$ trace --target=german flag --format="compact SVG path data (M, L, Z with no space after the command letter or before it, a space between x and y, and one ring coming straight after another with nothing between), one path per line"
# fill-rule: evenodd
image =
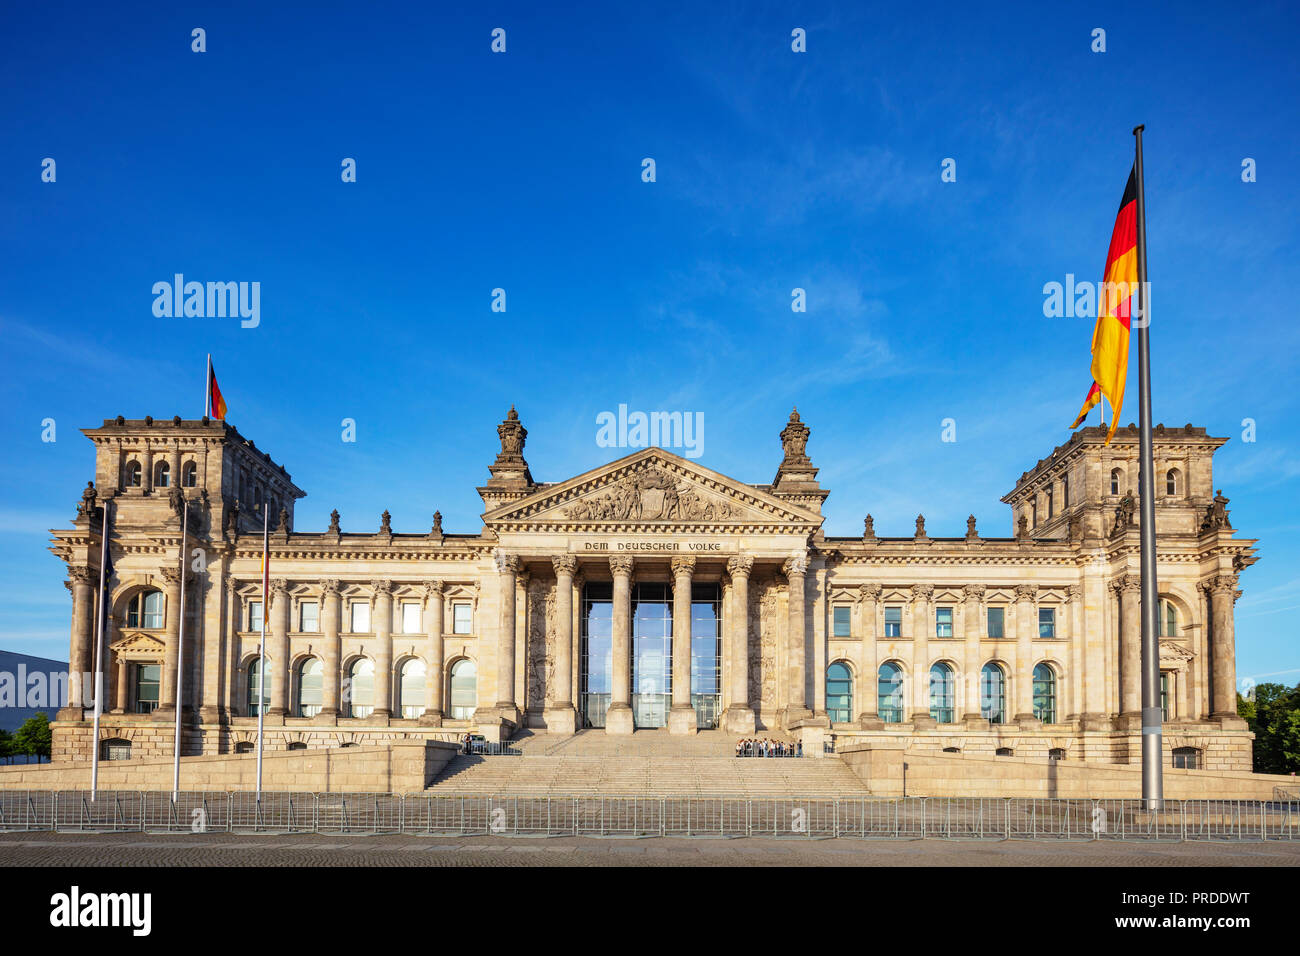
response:
M209 355L208 362L208 399L211 417L220 420L224 420L227 412L227 407L215 377L215 373Z
M1112 403L1112 419L1106 443L1113 437L1122 410L1127 372L1132 298L1137 289L1137 199L1136 166L1129 176L1114 226L1104 270L1103 284L1098 296L1098 317L1093 336L1091 373L1094 380L1072 429L1077 428L1103 395Z

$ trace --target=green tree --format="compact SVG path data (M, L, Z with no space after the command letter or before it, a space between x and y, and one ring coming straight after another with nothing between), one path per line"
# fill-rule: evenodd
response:
M25 721L13 735L14 752L34 756L39 763L42 756L48 760L51 753L52 737L48 717L44 712L37 712L34 716Z
M1249 728L1256 736L1254 743L1253 769L1257 772L1282 774L1300 772L1300 683L1291 688L1275 683L1265 683L1256 686L1251 701L1238 695L1238 714L1247 721Z
M13 743L11 734L4 729L0 729L0 759L3 759L7 763L11 762L13 751Z

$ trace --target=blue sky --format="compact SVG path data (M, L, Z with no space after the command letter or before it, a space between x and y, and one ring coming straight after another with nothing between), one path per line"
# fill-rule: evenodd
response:
M1010 511L998 501L1022 472L1063 440L1086 388L1091 319L1043 317L1043 283L1099 277L1138 122L1145 122L1155 418L1229 437L1215 471L1241 533L1260 539L1261 561L1243 575L1238 614L1239 676L1300 680L1294 621L1300 608L1297 350L1296 15L1281 3L1134 11L1131 4L1025 5L696 4L610 5L339 5L336 12L261 4L8 6L0 21L0 364L0 600L0 647L48 657L66 655L69 605L46 529L67 526L93 464L90 444L76 431L112 416L200 416L205 353L212 352L234 424L285 465L305 490L296 526L321 529L337 507L345 530L374 530L387 507L396 530L425 530L436 507L449 531L477 531L480 485L497 448L495 426L513 401L530 432L526 455L538 480L558 480L622 454L596 445L596 414L619 407L704 413L703 464L746 481L770 482L781 454L777 435L794 403L814 430L808 449L829 489L827 533L857 534L868 511L879 534L908 534L921 511L932 535L960 534L971 511L986 534L1010 534ZM193 279L261 282L261 320L154 318L152 284L179 272ZM340 182L342 158L357 159L357 183ZM190 52L193 27L207 30L207 53ZM792 28L807 30L807 53L790 51ZM41 183L42 158L57 160L57 182ZM489 51L494 27L506 29L507 53ZM807 313L791 313L794 287L807 289ZM956 419L958 441L940 442L942 419ZM356 419L357 442L341 442L341 419ZM1258 182L1240 181L1244 157L1257 161ZM957 182L939 181L945 157L957 160ZM490 311L492 289L506 289L507 312ZM641 182L642 158L655 158L657 182ZM41 442L42 419L56 419L57 442ZM1106 29L1106 53L1090 51L1093 28ZM1257 421L1258 441L1241 442L1243 418Z

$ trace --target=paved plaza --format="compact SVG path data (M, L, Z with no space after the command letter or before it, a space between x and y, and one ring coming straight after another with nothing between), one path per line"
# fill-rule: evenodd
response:
M323 837L317 834L252 835L212 834L78 834L72 833L0 833L0 863L6 866L273 866L296 867L361 866L893 866L1094 866L1149 867L1224 866L1300 866L1300 842L1146 843L1035 841L961 841L927 840L878 842L842 839L647 839L366 836Z

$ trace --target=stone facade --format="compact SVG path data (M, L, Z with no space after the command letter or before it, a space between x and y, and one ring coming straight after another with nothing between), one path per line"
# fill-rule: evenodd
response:
M188 755L239 753L257 740L256 669L265 626L264 732L268 751L432 739L473 731L498 740L525 726L568 735L593 719L586 691L586 596L598 585L610 598L610 667L604 731L622 735L645 723L632 680L638 586L660 585L672 634L689 633L696 585L718 594L718 691L701 704L690 641L671 642L662 724L677 735L712 726L739 735L772 730L849 746L901 746L923 751L1132 763L1140 762L1137 429L1121 428L1109 446L1098 428L1083 428L1022 476L1004 500L1012 510L1012 535L985 538L970 518L961 537L930 536L920 515L912 537L878 537L869 514L859 536L831 536L821 527L826 496L806 448L811 430L794 412L780 434L783 456L771 484L745 484L658 448L647 448L562 482L536 482L523 455L527 433L513 408L498 428L501 449L482 488L483 527L470 533L446 533L436 512L429 531L393 532L386 511L365 531L344 531L337 511L324 532L295 529L293 503L304 494L281 466L223 421L109 421L85 432L96 447L95 481L86 489L71 530L55 531L51 550L70 568L72 671L93 670L101 515L108 508L112 572L103 656L107 684L99 734L107 753L134 758L168 756L179 703ZM1236 715L1233 613L1239 572L1255 561L1253 541L1236 537L1222 494L1213 492L1212 457L1224 441L1190 426L1155 429L1157 551L1167 752L1204 769L1249 770L1250 735ZM54 723L55 760L90 759L90 682L74 682L70 702ZM269 595L262 586L263 525L268 529Z

